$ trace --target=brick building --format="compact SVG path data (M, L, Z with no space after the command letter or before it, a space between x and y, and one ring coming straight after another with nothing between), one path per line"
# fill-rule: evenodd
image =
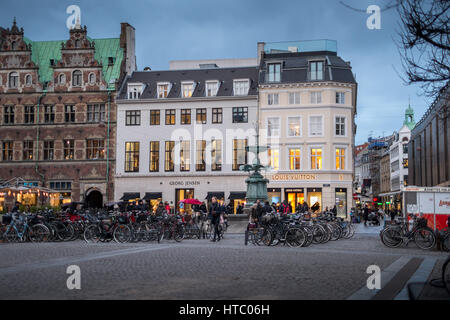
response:
M134 46L134 27L122 22L120 38L93 39L88 36L86 26L82 27L79 23L69 32L68 39L60 41L33 41L25 37L23 28L19 28L14 18L12 28L2 29L3 41L0 50L0 182L16 177L20 177L36 186L60 190L60 197L52 203L75 201L83 201L92 206L100 206L114 197L113 182L115 167L116 112L115 95L124 77L136 69ZM0 202L9 200L0 198Z

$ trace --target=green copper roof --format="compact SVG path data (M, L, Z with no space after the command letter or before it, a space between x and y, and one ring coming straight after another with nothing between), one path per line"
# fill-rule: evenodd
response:
M405 116L404 125L405 125L411 130L415 127L416 123L414 117L414 111L409 104L408 107L405 111Z
M120 38L94 39L89 38L89 40L95 42L95 59L101 63L103 67L103 77L108 84L113 79L119 79L121 63L123 59L123 51L120 47ZM40 82L53 81L53 70L50 65L50 60L54 58L55 62L61 59L61 43L66 42L67 41L32 41L24 37L25 42L32 45L32 61L39 66ZM114 61L113 65L109 65L108 57L113 57Z

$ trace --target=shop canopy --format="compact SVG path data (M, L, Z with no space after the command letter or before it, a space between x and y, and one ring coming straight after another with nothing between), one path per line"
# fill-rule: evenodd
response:
M142 200L153 200L162 199L162 192L149 192L145 193L144 199L143 197Z
M213 198L211 197L216 197L218 199L224 199L224 192L208 192L207 197L205 199L210 200Z
M232 200L239 199L245 199L246 197L246 192L230 192L230 194L228 198L228 199Z
M129 200L138 199L140 198L140 194L139 192L137 193L124 193L122 197L122 198L119 199L121 200L127 201Z

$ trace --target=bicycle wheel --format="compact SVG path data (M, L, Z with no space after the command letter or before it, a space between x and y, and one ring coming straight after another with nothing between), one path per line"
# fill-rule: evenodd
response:
M342 232L341 228L334 223L329 223L328 225L330 226L331 230L331 236L330 240L333 241L334 241L338 240L341 236Z
M269 230L264 228L257 231L255 234L254 242L258 245L263 244L267 246L268 246L271 244L272 240L272 234Z
M86 227L83 235L84 239L87 243L92 243L97 242L99 241L101 237L101 233L98 226L96 225L91 225L87 227Z
M132 232L129 226L124 224L120 224L118 225L117 225L113 232L113 237L116 242L121 243L130 242L132 238Z
M442 246L442 250L449 252L450 252L450 233L447 233L443 238L441 242Z
M325 238L326 238L326 232L322 225L314 225L312 228L313 240L311 241L315 244L318 244L323 243Z
M400 246L403 242L403 240L401 232L398 228L391 228L387 228L382 230L381 233L381 240L384 245L391 248L395 248Z
M181 242L184 238L184 230L183 226L179 225L178 224L175 228L173 236L175 241L177 242Z
M39 242L48 241L50 237L50 230L45 226L41 224L37 224L32 226L29 230L29 234L28 235L31 242Z
M4 241L7 242L14 243L19 241L19 236L16 231L15 228L11 227L10 228L6 230L3 236Z
M414 241L417 245L419 248L427 250L432 248L435 246L436 242L436 238L435 234L432 229L426 228L419 228L414 234Z
M442 280L447 291L450 295L450 258L448 258L444 264L442 270Z
M287 231L285 235L286 243L291 247L296 247L301 246L304 244L306 240L306 236L304 232L300 228L294 227L290 227Z

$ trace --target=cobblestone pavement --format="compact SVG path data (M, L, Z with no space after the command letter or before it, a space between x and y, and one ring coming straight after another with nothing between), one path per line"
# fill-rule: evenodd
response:
M353 239L336 241L304 248L245 246L243 234L228 234L222 241L215 243L205 240L185 240L180 243L165 241L159 243L138 243L118 244L114 243L88 244L81 241L58 243L40 243L0 244L0 299L331 299L364 298L359 294L366 283L368 276L366 270L369 265L378 265L389 276L389 271L396 270L392 275L401 273L400 269L415 258L424 261L411 278L417 280L420 274L429 279L437 276L446 254L436 251L424 251L414 247L391 249L384 247L375 234L357 234ZM68 276L65 269L70 265L78 265L81 270L81 290L68 290L66 284ZM426 298L445 298L441 290L426 287L423 291ZM405 286L394 277L389 284L398 282L396 294ZM422 271L431 260L431 268L429 273ZM384 281L382 272L382 292L388 281Z

